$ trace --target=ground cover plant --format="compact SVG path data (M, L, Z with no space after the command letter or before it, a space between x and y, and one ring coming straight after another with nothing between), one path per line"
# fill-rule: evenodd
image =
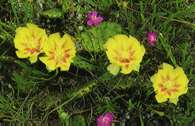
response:
M195 31L195 2L191 0L98 0L0 0L0 7L0 90L0 124L4 125L39 126L128 126L183 126L194 125L195 113Z

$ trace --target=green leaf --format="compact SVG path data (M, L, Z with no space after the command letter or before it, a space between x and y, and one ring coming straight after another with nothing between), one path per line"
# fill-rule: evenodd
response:
M54 9L50 9L45 11L41 13L42 15L50 18L59 18L63 17L63 13L61 9L57 8L52 8Z
M68 113L66 112L61 108L58 110L58 115L60 119L61 122L67 124L68 124L69 118L70 117Z
M65 13L69 11L71 8L73 4L73 1L71 0L62 0L62 9L64 13L65 11Z
M27 77L25 77L21 75L20 75L17 73L13 73L13 77L12 80L15 81L17 89L23 92L29 91L35 84L32 80L28 80Z
M81 115L75 115L77 116L72 116L74 117L70 118L70 126L86 126L86 123L84 117Z
M129 76L121 76L117 77L117 78L118 79L114 80L110 83L113 83L110 85L114 86L115 89L124 90L126 90L132 87L133 83L135 83L133 79ZM119 81L117 82L116 80L117 80Z
M164 37L162 33L160 33L159 37L159 41L162 47L162 49L163 47L166 53L168 58L170 58L171 62L175 65L173 66L177 66L177 63L175 58L173 54L173 52L171 46L168 42L167 38Z
M95 27L82 33L81 34L81 42L83 47L86 51L93 52L99 52L104 50L104 45L105 43L108 39L109 38L117 34L119 34L123 31L122 30L121 26L115 23L111 23L105 22L103 23L97 27Z
M32 74L32 75L37 77L41 77L46 76L44 77L48 76L49 76L49 75L38 70L34 68L34 69L29 66L31 65L29 65L24 62L22 62L18 60L16 60L15 63L20 66L20 67L24 69L24 71L25 71L30 74Z
M128 101L128 111L130 111L134 106L130 98Z
M61 112L59 116L61 120L65 120L66 121L69 115L65 112L62 112L62 114Z
M24 15L24 18L23 18L25 22L30 21L28 20L32 19L33 15L33 6L32 8L31 4L29 0L24 0L23 3L22 7L21 5Z
M17 23L19 22L19 18L20 8L19 2L16 0L9 0L9 2L11 6L11 8Z
M152 110L152 111L160 116L164 116L166 114L164 112L156 110Z
M195 24L192 24L192 27L194 31L195 29Z
M88 3L90 6L96 6L96 2L93 0L83 0L87 6Z
M85 58L80 56L76 56L75 58L74 56L73 63L74 65L79 68L84 69L88 71L98 70L97 69L97 67L95 65L91 64L89 62L88 63L86 58L85 60Z
M21 67L23 69L29 73L32 71L32 68L24 62L22 62L18 60L16 60L15 63Z
M113 3L113 0L100 0L97 2L99 2L98 6L99 5L98 7L102 10L109 8Z

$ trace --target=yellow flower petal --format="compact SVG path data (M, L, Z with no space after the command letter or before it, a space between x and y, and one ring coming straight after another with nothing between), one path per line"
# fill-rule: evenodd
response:
M27 58L28 56L28 54L22 51L16 51L16 55L20 58Z
M29 59L31 63L35 63L37 60L37 55L33 56L32 55Z
M54 60L49 60L49 58L47 57L40 57L39 59L45 64L47 64L47 69L50 71L52 71L56 69L56 64Z
M134 68L130 67L125 68L127 67L121 67L121 73L126 74L128 74L132 72L134 70L132 69Z
M157 102L160 103L167 101L167 97L166 96L159 93L155 95Z
M169 100L170 102L175 104L176 106L179 99L177 98L179 97L175 97L173 98L169 98Z
M69 63L63 65L61 65L60 68L61 71L68 71L69 69L71 64Z

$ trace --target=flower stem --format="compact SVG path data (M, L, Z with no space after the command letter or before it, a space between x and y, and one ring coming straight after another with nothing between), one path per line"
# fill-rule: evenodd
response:
M79 90L74 90L70 93L72 94L68 96L70 97L67 97L65 101L56 107L54 108L48 113L44 116L43 120L45 120L47 116L54 112L55 111L59 109L65 105L66 105L72 101L79 98L84 96L89 93L100 84L103 82L107 81L111 79L112 79L113 76L109 73L105 73L96 80L93 80L85 84L81 87L77 89ZM98 82L99 81L101 82Z

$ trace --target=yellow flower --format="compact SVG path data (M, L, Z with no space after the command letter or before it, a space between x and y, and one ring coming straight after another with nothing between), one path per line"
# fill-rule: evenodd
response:
M178 66L174 69L173 66L170 65L166 63L163 63L162 66L162 68L158 70L158 72L151 77L151 82L152 80L154 90L156 94L156 96L155 96L158 103L160 103L164 102L168 100L172 103L177 104L178 100L178 97L183 94L187 93L188 87L188 83L189 81L182 68Z
M145 49L143 45L141 45L139 41L135 38L131 36L129 37L125 35L115 35L115 36L109 39L108 40L105 45L106 51L107 56L110 62L113 66L117 66L122 69L121 70L120 72L124 74L128 74L132 72L133 70L135 71L139 71L140 63L141 62L145 52ZM111 73L113 72L111 71L110 71Z
M41 57L40 58L41 61L47 66L48 70L52 71L58 68L59 68L63 71L68 71L73 58L74 57L76 52L76 48L74 43L70 35L66 34L61 38L60 34L58 33L54 33L49 36L48 40L45 44L44 48L43 49L45 53L45 56Z
M37 26L38 25L28 23L26 27L20 27L16 29L16 34L14 39L14 43L16 50L17 48L16 55L20 58L29 58L29 59L31 63L35 63L37 60L38 55L42 52L42 49L45 42L47 38L47 36L45 30L42 29Z

